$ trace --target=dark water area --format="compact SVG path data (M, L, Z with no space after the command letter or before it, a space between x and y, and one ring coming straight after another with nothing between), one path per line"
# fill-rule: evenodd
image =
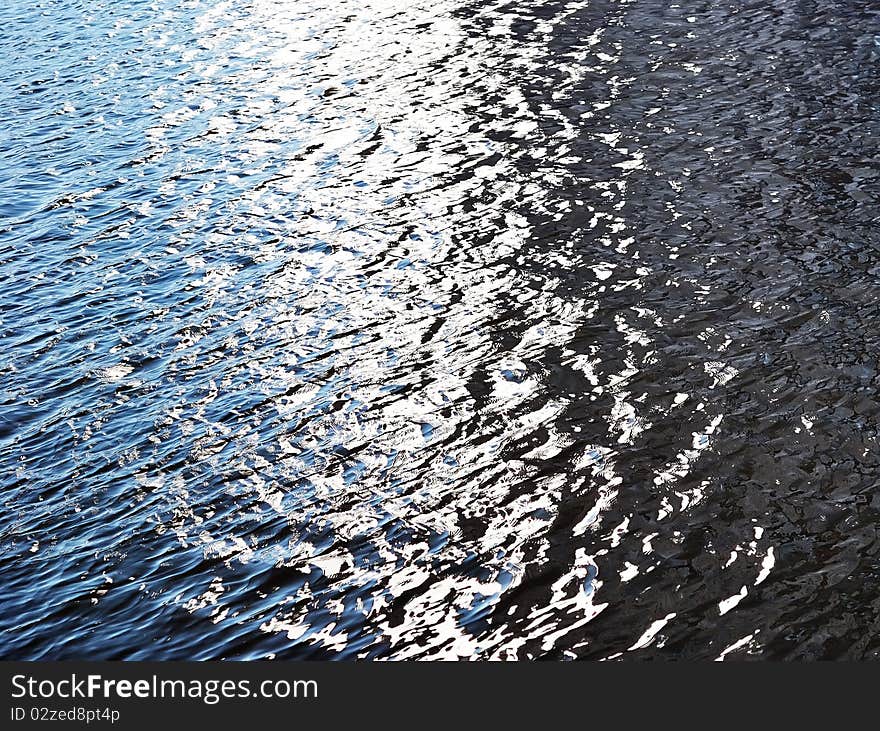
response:
M389 0L44 2L0 5L0 550L0 657L7 659L345 659L874 658L880 650L880 396L880 162L880 9L858 2L604 2L393 2Z

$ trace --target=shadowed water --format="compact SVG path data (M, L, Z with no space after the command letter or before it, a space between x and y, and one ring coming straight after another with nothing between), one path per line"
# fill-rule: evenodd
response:
M875 150L880 134L880 12L857 2L752 2L385 0L44 1L0 5L0 495L0 656L10 659L501 658L863 658L880 651L878 360L880 356L880 171Z

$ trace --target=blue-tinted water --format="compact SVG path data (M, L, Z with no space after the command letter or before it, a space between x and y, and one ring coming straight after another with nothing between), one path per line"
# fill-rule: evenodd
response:
M49 1L0 4L0 495L0 655L6 658L349 658L865 657L877 654L878 580L878 314L878 17L861 2L667 3L656 0L543 2L342 0Z

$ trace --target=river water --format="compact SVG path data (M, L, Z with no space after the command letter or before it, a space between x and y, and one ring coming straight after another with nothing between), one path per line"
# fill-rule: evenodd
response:
M880 16L868 3L823 1L495 0L41 0L0 5L0 549L0 656L10 659L498 658L861 658L880 652L880 464L878 372L880 353L880 164Z

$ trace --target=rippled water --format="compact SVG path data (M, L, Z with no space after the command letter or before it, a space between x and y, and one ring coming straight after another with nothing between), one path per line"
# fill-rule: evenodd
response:
M0 586L0 656L35 659L871 657L880 649L879 459L880 276L877 143L880 133L880 16L867 3L795 0L749 2L389 0L44 0L0 5L0 345Z

